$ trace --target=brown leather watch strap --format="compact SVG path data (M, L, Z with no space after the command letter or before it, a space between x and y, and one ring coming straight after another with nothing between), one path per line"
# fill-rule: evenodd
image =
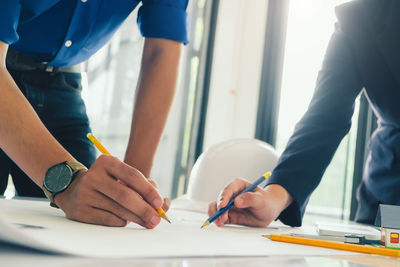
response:
M77 161L66 161L65 164L67 164L72 170L72 178L70 184L63 190L59 192L54 192L56 193L50 192L43 184L42 189L46 196L50 201L50 206L57 208L59 208L55 203L54 198L56 195L66 190L68 187L78 175L82 170L85 171L89 170L81 163Z

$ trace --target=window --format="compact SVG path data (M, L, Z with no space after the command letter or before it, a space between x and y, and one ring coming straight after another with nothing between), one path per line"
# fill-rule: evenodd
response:
M220 2L216 35L215 46L207 111L206 126L204 134L204 148L225 140L236 138L253 138L255 131L262 64L262 60L268 2L263 0L246 1L240 0L224 0Z
M191 168L194 164L198 137L202 134L199 128L202 120L203 108L203 100L207 101L207 94L205 88L208 84L205 82L207 75L207 66L212 57L212 53L213 33L215 26L213 22L218 11L218 1L206 0L200 0L198 1L189 1L189 5L188 9L191 15L191 19L190 24L191 28L190 43L185 52L183 63L181 86L185 90L182 90L182 104L179 111L181 115L179 127L180 131L178 139L172 187L172 197L176 197L185 193Z
M140 68L140 63L143 46L143 39L140 35L136 22L137 14L137 9L129 17L107 46L103 48L87 62L87 84L83 91L83 95L86 105L93 132L109 150L112 154L123 160L129 136L136 86ZM211 1L210 0L189 1L188 11L190 19L191 36L189 45L185 46L183 56L181 60L177 90L165 129L156 153L151 176L158 184L162 195L166 197L173 197L183 193L185 179L178 179L185 176L186 172L182 171L186 165L189 138L191 134L191 127L193 112L193 108L197 92L196 82L199 71L200 57L199 53L205 42L203 38L207 16L206 8ZM178 190L179 185L182 189Z
M124 155L129 135L130 129L136 84L139 73L141 56L143 45L143 39L140 34L136 25L136 12L133 12L114 36L108 45L104 47L88 60L86 80L82 94L90 121L92 130L97 138L100 139L112 154L123 160Z
M333 8L347 0L328 0L324 1L314 0L291 0L289 6L288 21L280 102L277 129L276 147L279 152L283 151L295 125L305 112L310 101L314 90L318 72L321 66L325 51L330 37L333 32L336 19ZM348 217L350 208L354 158L357 129L358 103L353 118L353 126L350 132L342 141L320 184L311 197L307 211L320 213L324 210L328 214L344 217Z

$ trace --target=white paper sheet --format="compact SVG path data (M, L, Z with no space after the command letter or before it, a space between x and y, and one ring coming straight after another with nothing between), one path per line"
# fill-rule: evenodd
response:
M361 235L368 239L375 240L381 240L381 232L378 230L370 226L355 224L337 224L322 222L316 222L316 228L319 235L345 236L348 235Z
M132 257L199 257L222 256L257 256L280 255L354 255L353 253L327 249L274 242L260 236L264 234L295 232L310 232L312 228L295 229L288 227L275 228L282 225L278 224L273 228L264 229L233 226L227 226L220 228L213 225L200 230L200 226L207 218L207 214L178 210L172 210L167 213L173 224L162 222L158 227L152 230L145 229L132 223L123 228L115 228L91 225L68 220L64 216L62 211L49 207L47 202L23 200L0 200L0 240L55 252L60 252L77 255L93 257L121 258Z

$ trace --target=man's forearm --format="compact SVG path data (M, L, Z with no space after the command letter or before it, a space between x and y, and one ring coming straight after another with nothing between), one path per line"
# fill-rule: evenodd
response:
M141 70L139 78L129 141L125 157L125 162L141 171L147 177L149 177L155 153L161 137L174 96L178 72L178 68L181 48L181 44L173 41L158 39L146 39L143 55Z
M74 159L54 138L45 127L29 103L20 91L9 73L3 63L0 66L0 148L39 186L43 184L43 179L48 168L60 162Z

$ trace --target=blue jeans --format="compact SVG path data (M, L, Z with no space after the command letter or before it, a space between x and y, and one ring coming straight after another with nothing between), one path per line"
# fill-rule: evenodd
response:
M96 151L94 147L86 137L87 133L91 132L84 102L81 96L82 85L81 84L81 74L77 73L48 73L40 70L24 71L18 71L8 69L20 89L32 106L44 124L50 132L67 151L79 161L89 168L96 158ZM36 185L1 149L0 152L0 194L3 195L7 186L9 173L11 174L16 190L17 196L41 197L45 197L41 188Z

